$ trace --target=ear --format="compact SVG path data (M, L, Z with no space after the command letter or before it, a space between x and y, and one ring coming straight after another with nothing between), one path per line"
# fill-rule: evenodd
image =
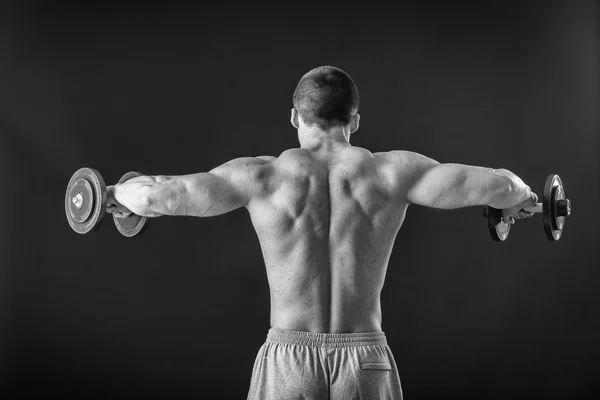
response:
M291 123L294 128L299 129L298 113L296 109L292 107L291 112L291 119L290 121Z
M350 132L351 134L357 131L359 127L360 116L357 112L352 118L350 125Z

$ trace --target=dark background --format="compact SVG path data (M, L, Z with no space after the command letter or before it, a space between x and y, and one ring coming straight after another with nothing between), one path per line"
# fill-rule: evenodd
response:
M291 4L270 10L255 4L206 8L166 2L123 3L35 2L1 2L0 16L0 388L12 397L115 397L119 395L160 398L246 398L254 358L269 328L268 286L257 239L245 209L211 219L158 218L140 239L121 238L109 218L92 236L79 236L70 230L64 216L64 191L72 172L85 165L98 169L109 184L131 169L148 174L181 174L205 171L239 156L278 155L286 148L298 146L296 132L289 123L292 92L302 73L325 63L341 67L353 76L361 93L361 127L351 142L374 151L410 149L444 162L459 162L513 170L541 195L546 174L560 173L574 210L560 242L547 242L540 217L517 223L504 245L491 241L479 208L442 212L412 207L395 244L382 297L385 331L397 361L406 399L599 398L600 318L598 314L599 255L598 6L594 1L442 3L422 2L388 8Z

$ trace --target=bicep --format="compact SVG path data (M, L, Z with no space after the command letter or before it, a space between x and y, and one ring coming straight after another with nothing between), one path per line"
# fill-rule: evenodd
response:
M496 196L498 191L502 189L502 178L491 169L483 167L452 163L442 164L423 156L415 160L411 169L412 175L409 179L406 196L409 203L440 209L450 209L487 204L492 197Z

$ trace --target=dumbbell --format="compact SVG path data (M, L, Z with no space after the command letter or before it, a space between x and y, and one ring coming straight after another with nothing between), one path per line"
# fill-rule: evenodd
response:
M65 198L65 211L68 223L75 232L83 235L91 233L98 229L106 213L107 195L105 182L100 173L92 168L80 168L72 176L67 187ZM132 237L141 235L147 228L149 224L149 219L132 213L128 218L118 218L113 215L113 220L118 230L123 236ZM137 172L129 172L122 176L118 183L122 183L141 174Z
M571 202L566 198L563 184L560 177L556 174L552 174L547 176L544 188L543 198L542 202L532 207L526 207L522 210L533 213L542 213L545 234L550 241L558 241L561 237L563 231L566 218L570 216L571 212ZM502 210L488 206L484 206L484 216L487 218L489 231L493 239L501 242L506 240L510 232L511 224L502 221Z

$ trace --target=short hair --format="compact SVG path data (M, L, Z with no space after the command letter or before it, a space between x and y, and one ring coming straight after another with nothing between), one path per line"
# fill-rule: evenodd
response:
M349 74L338 68L331 66L321 66L310 71L301 78L293 94L293 105L306 124L310 126L316 124L322 129L327 130L336 125L348 125L359 107L359 100L358 89Z

